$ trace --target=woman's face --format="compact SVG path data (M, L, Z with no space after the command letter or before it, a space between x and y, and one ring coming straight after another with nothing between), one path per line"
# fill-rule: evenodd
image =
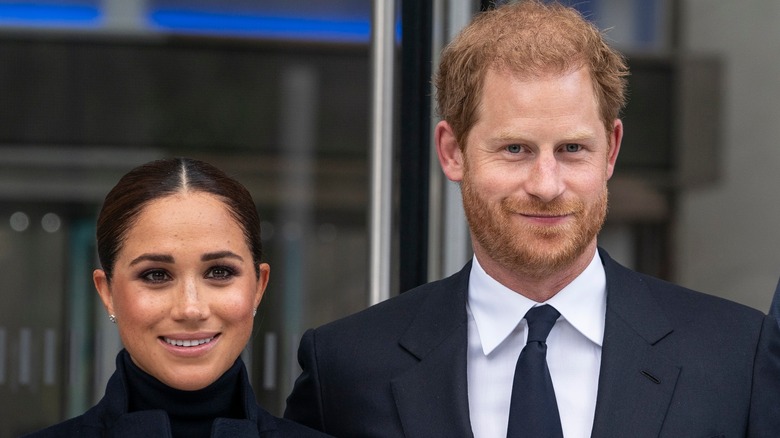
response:
M259 304L268 281L270 267L260 263L260 277L256 275L251 252L246 242L242 229L219 198L205 192L187 192L158 199L145 206L130 228L119 252L110 285L103 270L96 270L93 275L96 288L108 312L116 316L120 336L134 363L149 374L171 387L183 390L197 390L211 384L232 365L247 343L253 327L253 312Z

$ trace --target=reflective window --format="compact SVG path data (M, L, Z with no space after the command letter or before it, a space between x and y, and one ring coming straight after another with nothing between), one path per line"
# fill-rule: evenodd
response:
M103 197L121 175L134 166L158 157L189 156L211 162L248 185L261 216L266 257L272 268L270 286L259 309L253 339L246 355L261 404L278 414L298 372L295 353L302 330L362 309L367 304L367 255L369 67L368 30L370 0L277 2L259 1L72 1L55 2L0 2L0 248L2 272L0 318L0 436L14 436L83 412L101 396L120 344L91 283L91 271L97 266L93 226Z

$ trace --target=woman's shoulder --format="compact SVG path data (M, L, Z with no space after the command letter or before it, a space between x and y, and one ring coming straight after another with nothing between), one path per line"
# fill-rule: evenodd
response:
M292 421L274 416L258 405L258 411L260 417L258 424L261 438L285 438L289 437L302 438L326 438L331 436Z
M98 437L102 436L101 430L90 425L88 421L84 421L84 416L79 416L71 419L21 437L22 438L70 438L74 437L85 438ZM266 418L265 424L271 426L264 431L260 431L260 438L286 438L290 437L299 438L326 438L331 436L299 424L282 418L275 417L263 410L263 414Z
M20 438L60 438L81 437L88 438L101 436L100 430L89 425L84 420L84 415L81 415L32 433L23 436Z
M316 438L322 438L329 437L331 436L292 421L280 418L276 418L279 433L278 438L287 437ZM270 435L275 437L278 435Z

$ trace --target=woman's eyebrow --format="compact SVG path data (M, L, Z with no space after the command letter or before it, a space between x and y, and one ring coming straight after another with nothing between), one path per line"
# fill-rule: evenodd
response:
M218 251L220 252L207 253L201 256L201 261L208 261L225 258L234 258L239 260L243 262L243 258L237 254L230 251Z
M129 265L132 266L139 263L143 261L149 261L167 263L174 263L174 257L170 255L166 254L160 254L146 253L137 257L131 261Z

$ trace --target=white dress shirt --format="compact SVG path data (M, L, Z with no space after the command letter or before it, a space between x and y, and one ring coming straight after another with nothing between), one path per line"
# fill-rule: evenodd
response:
M523 317L530 308L540 304L551 304L561 315L547 338L547 360L556 396L564 438L589 438L593 427L606 311L606 277L598 252L584 271L568 285L545 303L537 303L507 288L488 275L474 257L469 282L467 310L469 315L467 372L470 419L475 438L491 438L506 437L513 378L517 359L526 342L527 324Z

